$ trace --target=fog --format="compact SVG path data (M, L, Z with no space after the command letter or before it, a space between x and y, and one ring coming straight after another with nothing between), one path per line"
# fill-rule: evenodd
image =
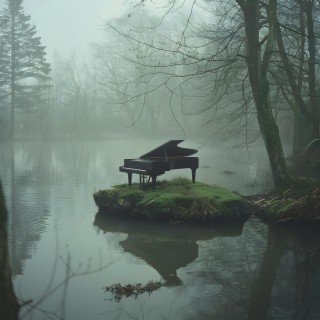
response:
M102 41L104 25L108 21L122 16L128 9L122 1L110 0L106 1L100 0L69 0L65 1L37 0L24 0L25 12L31 16L32 22L37 26L38 34L42 37L43 45L47 46L47 51L50 61L53 62L53 58L55 51L64 57L68 57L75 52L79 55L89 58L90 48L90 43Z
M238 77L246 77L241 72L237 74L229 70L226 77L209 71L219 67L219 62L198 63L203 59L210 62L210 43L207 36L199 30L210 21L203 6L194 6L192 1L184 2L184 6L167 7L164 0L155 4L135 2L72 0L64 1L26 0L21 3L26 15L31 15L30 23L36 26L36 36L40 36L51 71L40 80L35 76L27 76L16 82L15 86L30 85L27 93L24 88L16 94L15 105L10 107L10 87L3 86L4 98L1 102L1 119L0 136L5 139L14 125L13 134L14 138L104 137L129 137L133 136L194 139L203 144L218 141L230 146L247 145L253 142L262 142L251 100L246 101L247 115L242 112L242 95L247 93L247 88L243 91L231 89L235 85L239 85ZM278 117L285 139L290 139L291 119L285 114ZM14 121L10 126L10 110L14 109ZM5 1L1 0L1 8L5 7ZM224 79L225 84L216 85Z

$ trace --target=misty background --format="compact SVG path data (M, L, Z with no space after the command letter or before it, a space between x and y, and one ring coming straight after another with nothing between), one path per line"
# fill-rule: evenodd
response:
M36 35L41 37L41 45L45 46L46 60L50 65L51 70L41 84L34 83L34 79L23 79L26 84L39 86L27 105L24 95L21 104L15 107L14 138L105 137L128 137L136 136L166 138L189 138L204 144L214 141L230 146L246 145L256 141L262 145L255 115L249 100L248 107L244 112L241 89L229 91L228 86L216 89L212 86L215 76L214 72L206 73L200 72L191 77L193 69L206 67L193 65L186 60L185 65L181 64L181 57L189 52L178 53L179 43L183 34L184 40L190 47L189 55L195 46L200 48L197 54L207 58L209 48L200 49L207 39L199 34L199 26L210 20L201 6L192 7L192 15L188 18L192 3L176 8L170 15L166 14L167 7L159 2L154 5L135 6L129 2L107 1L37 1L27 0L22 3L26 15L30 15L30 23L36 26ZM10 97L1 100L1 118L0 137L5 138L9 136L10 110ZM278 111L277 120L284 140L291 140L291 113ZM186 18L194 28L185 29ZM0 5L3 9L5 1L1 1ZM226 79L226 83L235 81Z

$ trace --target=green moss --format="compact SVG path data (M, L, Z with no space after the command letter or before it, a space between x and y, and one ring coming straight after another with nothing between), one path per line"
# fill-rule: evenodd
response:
M94 198L97 204L99 203L99 206L102 207L111 207L115 206L118 202L118 200L120 193L115 189L111 189L109 190L101 190L97 192L94 194Z
M118 206L122 207L129 203L132 208L129 214L147 217L151 220L182 221L212 221L217 218L224 218L241 217L246 215L244 202L241 197L224 188L216 186L212 186L199 182L193 184L190 180L183 178L177 178L170 181L165 180L159 183L155 189L149 188L143 190L139 189L139 184L134 184L130 187L126 185L118 185L108 190L104 190L94 194L94 198L97 204L100 209L116 208ZM106 203L111 206L105 206Z
M134 207L144 196L142 191L134 189L124 188L117 188L119 187L107 190L100 190L94 194L94 199L99 208L111 208L130 207Z

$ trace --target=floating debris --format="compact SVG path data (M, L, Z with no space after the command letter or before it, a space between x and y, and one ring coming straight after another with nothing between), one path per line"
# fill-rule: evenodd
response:
M116 302L120 302L120 300L124 297L132 297L137 298L138 295L145 293L149 293L149 295L153 292L159 289L164 286L166 286L166 284L162 282L156 282L150 281L145 285L140 284L142 283L134 284L128 284L124 286L123 286L119 283L111 285L112 286L107 286L104 288L105 292L109 292L113 295ZM112 301L114 299L108 299Z
M296 180L290 188L286 190L276 190L268 194L253 196L251 203L252 204L256 215L257 215L268 221L281 222L309 222L315 224L320 222L320 187L319 180L315 179L308 179L302 178Z
M227 170L223 170L225 171L219 171L220 174L231 175L235 174L235 172L233 171Z

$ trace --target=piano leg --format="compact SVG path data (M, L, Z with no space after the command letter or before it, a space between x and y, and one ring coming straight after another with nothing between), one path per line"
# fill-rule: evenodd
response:
M196 171L196 169L191 169L192 171L192 182L195 183Z
M156 180L157 176L152 176L152 188L155 188L156 186Z
M146 178L144 174L139 174L139 184L140 188L145 189L145 184L146 186L145 180Z
M128 185L131 186L132 184L132 173L130 172L128 172Z

